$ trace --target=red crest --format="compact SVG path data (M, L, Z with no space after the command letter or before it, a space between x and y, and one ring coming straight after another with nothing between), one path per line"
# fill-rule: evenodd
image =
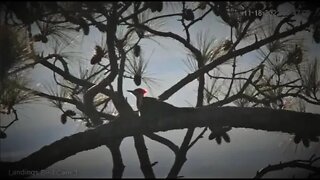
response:
M147 92L147 90L142 88L138 88L133 91L137 92L139 94L145 95Z

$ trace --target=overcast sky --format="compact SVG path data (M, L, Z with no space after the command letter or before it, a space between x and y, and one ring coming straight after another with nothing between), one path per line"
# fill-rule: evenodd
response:
M270 164L297 158L308 158L314 153L319 153L319 144L312 143L310 148L304 148L301 144L295 145L292 141L292 135L281 133L275 133L239 128L230 131L231 143L218 145L213 141L208 141L208 132L188 153L188 160L183 167L180 174L186 177L253 177L258 169ZM7 160L11 161L18 160L47 145L66 136L85 130L84 126L78 122L68 121L64 126L60 121L61 112L49 106L48 102L43 101L17 107L20 120L6 131L7 138L0 140L0 153L1 160ZM186 57L185 49L175 41L162 38L158 40L161 45L149 40L142 41L141 46L145 57L150 57L148 72L160 80L158 86L154 86L152 90L148 95L156 97L188 74L187 68L183 61ZM77 175L81 177L111 177L112 167L112 161L109 150L104 146L93 150L80 153L55 164L49 168L56 169L77 170ZM165 147L146 138L147 144L152 162L159 161L155 168L156 175L165 177L174 160L174 154ZM121 148L125 165L124 177L142 177L132 138L124 138ZM229 29L225 24L221 23L221 19L214 16L208 16L200 22L192 30L193 34L200 31L207 31L215 36L218 42L225 39L229 34ZM166 101L177 106L188 106L195 104L196 98L197 81L193 81L173 95ZM74 52L80 52L83 59L81 63L86 64L92 56L95 44L100 41L101 37L95 29L91 29L91 33L83 38L79 46L70 48ZM34 85L52 83L51 72L40 66L36 66L29 75ZM160 134L180 145L186 130L175 130ZM248 67L256 62L256 54L252 53L241 57ZM169 19L164 29L175 32L179 30L175 19ZM131 80L126 80L124 84L124 90L137 88ZM310 42L310 55L319 53L320 48ZM135 109L135 98L128 93L124 94ZM227 68L223 70L227 74L231 71ZM317 112L317 109L313 107L310 111ZM196 135L203 129L197 128ZM7 117L1 116L1 121Z

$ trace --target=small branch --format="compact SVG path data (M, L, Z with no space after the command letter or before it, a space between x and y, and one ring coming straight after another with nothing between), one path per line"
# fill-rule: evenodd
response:
M18 88L25 91L28 91L37 96L38 96L52 100L64 102L75 105L77 104L77 101L75 99L71 99L62 97L59 97L51 95L41 92L25 87L19 86Z
M195 53L196 59L200 59L201 57L201 52L195 47L187 41L187 40L180 36L174 33L170 32L163 32L152 29L150 27L140 24L136 26L138 27L145 30L153 34L164 37L169 37L174 39L178 41L184 45L187 49L188 48L194 55Z
M65 102L76 106L78 109L84 112L86 112L86 108L83 103L74 99L65 98L63 97L59 97L51 95L41 92L28 88L24 87L18 87L18 88L23 90L28 91L37 96L38 96L49 99L57 101ZM117 117L110 114L108 114L101 112L96 111L95 113L96 113L100 116L105 118L109 120L113 120Z
M73 88L60 83L57 78L56 75L56 74L53 70L53 75L54 81L55 81L57 85L59 85L64 88L69 89L73 91L76 89ZM69 70L65 71L67 70L63 70L69 74ZM54 62L54 67L55 65L55 64L57 60L57 58Z
M285 31L280 33L276 35L271 35L271 36L254 43L243 48L233 51L222 56L216 59L212 62L200 69L190 74L189 74L174 85L168 89L159 96L159 99L163 101L167 99L173 94L190 82L199 77L200 75L205 73L211 70L221 64L225 62L229 59L237 56L245 54L261 47L275 40L283 38L294 34L305 29L318 20L314 20L314 21L315 22L309 21L290 30ZM154 30L152 30L149 28L145 28L146 30L157 35L166 37L170 37L179 41L185 45L186 46L190 46L184 41L186 40L180 40L181 37L172 33L159 32Z
M124 2L125 5L116 13L120 15L122 14L131 6L131 2Z
M133 18L133 17L138 15L139 14L140 14L148 9L149 8L145 6L143 7L142 8L137 10L133 13L129 15L127 17L121 18L120 16L119 23L119 24Z
M13 74L17 73L26 69L33 67L37 64L41 62L37 61L32 63L27 64L24 66L16 69L9 72L8 73L9 76Z
M183 26L186 33L186 40L189 44L190 42L190 36L189 29L185 23L185 19L183 18L180 20L182 25ZM185 3L183 0L182 3L183 9L182 7L183 11L187 10L185 8Z
M119 72L117 86L119 87L117 88L119 95L123 97L123 77L125 65L126 58L126 54L123 48L123 44L122 41L117 41L117 47L119 51L121 58L120 63L120 67Z
M215 76L208 74L207 75L211 78L216 79L229 80L233 80L231 79L238 80L248 80L248 78L238 77L239 78L235 77L236 78L229 77L219 76Z
M319 175L320 173L320 167L313 166L313 165L311 164L315 162L311 160L294 160L292 161L287 162L283 163L281 162L278 164L272 165L268 165L268 166L258 171L255 177L253 178L261 178L266 174L273 171L281 170L285 168L299 168L308 170L313 172ZM320 159L315 159L318 160Z
M188 149L189 149L201 138L203 138L203 134L207 131L207 127L205 127L202 132L198 135L196 139L189 144Z
M196 19L190 22L186 27L189 28L194 24L199 21L202 20L203 20L204 17L209 14L212 10L212 8L208 8L210 9L203 14L203 15Z
M224 99L228 98L230 94L233 84L235 76L236 76L235 72L236 66L236 56L233 60L233 65L232 66L233 68L231 81L226 95Z
M177 154L179 150L179 147L169 140L156 134L152 133L145 134L147 137L164 145L171 149L175 154Z
M93 84L85 80L84 80L77 78L69 73L64 71L63 70L59 68L47 61L47 60L55 57L60 55L52 54L51 54L46 57L40 57L40 60L38 60L40 63L41 64L49 69L63 77L65 79L69 81L78 85L80 85L86 87L91 87Z
M237 94L228 98L226 98L223 100L210 104L209 106L213 106L216 107L221 106L225 104L229 103L239 98L243 95L243 93L248 86L252 83L252 80L257 72L258 72L259 69L263 68L262 66L258 66L250 75L247 80L244 84L243 86Z
M15 117L9 124L5 126L1 126L1 128L4 128L3 132L4 132L15 122L19 120L17 113L17 111L12 107L10 111L12 111ZM1 111L0 113L2 113Z
M295 15L291 14L289 15L280 21L276 27L274 31L274 34L278 34L280 30L280 29L282 26L284 24L291 21L289 20Z
M181 13L176 13L172 14L160 15L159 16L153 17L143 22L140 23L142 24L147 24L149 22L157 19L169 17L180 16L183 14Z
M111 65L109 64L105 66L102 67L104 68L102 68L98 71L94 73L88 77L87 76L86 81L88 81L93 77L94 77L99 74L103 71L105 70L109 71L108 67Z

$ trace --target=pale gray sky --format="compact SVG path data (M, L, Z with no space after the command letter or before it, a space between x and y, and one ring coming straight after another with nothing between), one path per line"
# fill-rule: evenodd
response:
M300 158L308 158L314 153L319 153L319 144L311 143L311 147L307 149L300 144L296 145L291 141L292 135L237 128L230 131L231 143L227 144L223 142L220 146L213 141L208 141L208 131L204 136L188 153L188 160L183 167L180 174L186 177L253 177L257 170L269 164ZM1 160L19 160L42 147L62 138L84 130L84 126L77 122L69 121L63 126L60 121L61 112L49 106L44 101L28 105L22 105L18 107L20 120L6 131L8 138L0 140L0 153ZM187 68L183 62L186 57L184 48L175 41L168 39L160 39L161 46L149 40L142 41L141 46L145 56L150 58L148 72L160 79L159 86L155 86L150 95L157 96L187 75ZM54 169L77 170L78 177L111 177L112 167L112 161L109 150L104 146L93 150L80 153L55 164L49 168ZM146 142L149 150L151 160L160 162L154 167L156 175L162 177L166 176L174 160L174 154L167 148L146 138ZM142 175L133 143L133 139L129 137L122 142L121 149L125 166L124 177L142 177ZM224 40L229 34L229 29L226 25L222 24L220 19L214 16L208 16L193 29L192 33L209 30L217 39L217 41ZM197 81L193 81L173 95L166 101L177 106L187 106L195 104L196 98ZM95 29L89 36L84 37L79 47L73 47L68 50L79 52L84 59L91 59L95 44L100 41L101 37ZM35 84L39 83L44 84L51 82L52 73L43 67L35 66L30 75ZM160 134L180 145L186 130L174 130ZM256 54L252 53L241 57L247 66L256 64ZM165 28L174 32L178 31L177 23L174 19L170 19ZM124 90L137 88L131 80L125 80ZM319 55L319 46L311 45L311 54ZM129 103L135 106L135 98L126 92ZM83 60L81 64L89 64L89 60ZM195 134L199 134L202 129L197 128ZM223 69L227 75L230 69ZM319 109L313 109L314 113ZM1 122L4 117L1 115Z

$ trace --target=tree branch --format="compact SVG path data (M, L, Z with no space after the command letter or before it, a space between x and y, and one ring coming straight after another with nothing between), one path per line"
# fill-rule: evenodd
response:
M196 137L194 141L193 141L189 144L188 149L189 149L201 138L203 138L203 134L207 131L207 127L205 127L201 133Z
M195 128L188 128L187 132L185 136L181 146L175 158L175 159L174 163L169 172L167 178L177 178L179 173L180 172L183 165L186 161L187 160L186 156L187 152L189 149L189 145L193 135L194 131Z
M153 140L165 145L169 148L170 148L176 155L179 150L179 147L175 144L169 140L163 137L153 133L149 133L144 135L148 136L147 137Z
M86 109L85 105L81 102L78 101L74 99L65 98L63 97L59 97L51 95L41 92L25 87L20 86L19 88L23 90L29 91L30 92L37 96L38 96L49 99L64 102L66 102L70 104L74 105L80 110L85 113L86 113ZM108 114L101 112L96 111L95 113L96 113L100 116L105 118L109 120L113 120L117 117L110 114Z
M112 155L113 163L112 178L121 178L123 174L125 166L124 166L120 149L120 145L123 139L115 139L111 141L105 145L109 148Z
M319 175L320 173L320 167L313 166L312 164L312 160L292 160L294 161L284 162L285 163L280 162L279 164L271 165L266 166L268 167L263 168L257 172L256 176L253 178L261 178L266 174L273 171L281 170L285 168L299 168L308 170L313 172Z
M261 47L275 40L287 37L296 33L303 30L308 27L312 24L313 21L319 21L320 20L313 20L305 23L294 28L281 33L272 35L262 40L256 42L243 48L230 52L216 59L212 62L200 69L190 74L189 74L174 85L161 94L159 97L160 100L165 100L169 98L169 97L187 84L189 83L200 76L200 75L208 72L219 65L223 63L229 59L237 56L245 54ZM150 28L146 28L146 30L157 35L166 37L170 37L184 43L185 47L189 45L186 45L184 40L178 40L178 39L182 38L176 35L173 35L173 33L169 33L159 32L154 30L150 30Z
M60 55L52 54L45 57L40 57L40 64L41 64L54 72L55 72L61 76L65 79L71 82L81 86L87 87L91 87L93 84L85 80L80 79L75 77L68 73L64 71L47 61L48 59L53 58Z
M153 132L165 131L177 129L200 127L207 127L213 123L221 126L225 126L258 129L268 131L279 131L292 134L310 134L316 136L320 136L320 115L316 114L296 112L283 110L276 110L265 108L253 108L223 107L216 108L208 107L203 107L201 108L196 108L194 112L179 114L163 119L163 123L151 123L147 126L138 119L124 119L120 117L120 119L87 131L78 133L68 137L63 138L49 145L44 147L19 161L15 162L2 162L1 174L8 174L8 170L17 170L21 169L32 170L40 170L48 167L55 163L73 155L79 152L89 150L108 143L115 138L122 138L130 136L134 136L140 134L149 134Z
M20 86L19 88L18 86L19 89L30 92L35 95L38 96L48 99L57 101L66 102L70 104L76 105L77 103L77 101L76 100L62 97L55 96L41 92L25 87Z
M180 42L181 43L193 53L196 57L196 59L201 59L201 52L195 47L182 37L178 35L171 32L163 32L154 30L147 26L140 24L138 24L137 27L145 30L153 34L164 37L169 37L174 39Z
M86 104L88 113L89 112L93 112L97 111L93 104L93 100L96 95L103 90L106 86L111 84L116 77L118 72L117 55L116 57L115 48L115 42L117 26L116 10L114 7L113 11L110 16L107 17L108 24L107 29L107 42L108 52L110 63L111 72L107 77L97 84L91 87L88 90L84 95L84 104ZM99 125L103 122L100 121L98 115L97 117L94 113L90 113L88 114L92 116L90 118L94 125Z
M152 164L151 164L150 160L145 143L143 136L144 135L138 135L134 136L134 142L137 153L139 158L140 166L141 169L146 179L147 178L155 178L155 175L152 168Z

